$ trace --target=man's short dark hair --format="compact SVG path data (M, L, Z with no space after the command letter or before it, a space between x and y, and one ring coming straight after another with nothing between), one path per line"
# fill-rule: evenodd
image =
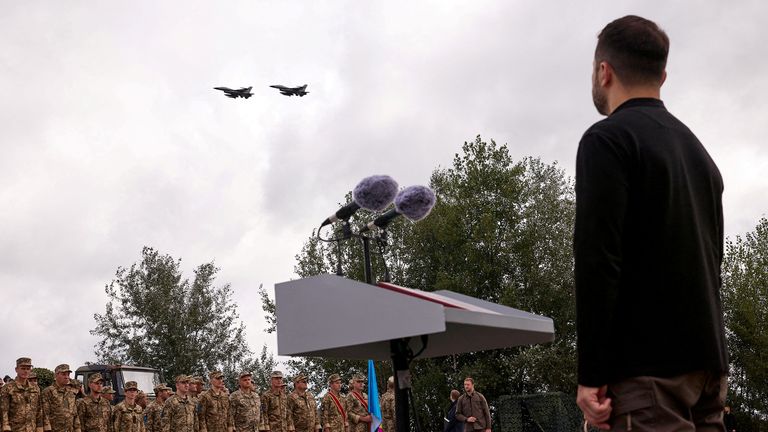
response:
M666 64L669 48L669 39L665 32L653 22L639 16L629 15L612 21L600 32L595 53L595 61L596 65L604 61L611 65L622 84L631 85L661 84Z

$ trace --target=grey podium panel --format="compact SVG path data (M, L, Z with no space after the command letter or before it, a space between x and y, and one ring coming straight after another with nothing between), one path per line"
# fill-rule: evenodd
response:
M554 327L551 319L448 291L431 293L395 286L398 290L363 283L332 275L321 275L275 285L278 346L278 354L357 359L391 359L389 340L411 337L410 346L415 353L421 349L420 335L429 335L427 348L419 357L434 357L475 351L554 341Z

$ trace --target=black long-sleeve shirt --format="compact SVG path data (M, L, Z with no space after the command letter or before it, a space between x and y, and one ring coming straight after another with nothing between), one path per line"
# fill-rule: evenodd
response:
M727 358L720 298L720 267L723 255L722 178L715 164L694 134L656 99L631 99L620 106L608 117L589 128L581 139L576 162L576 218L574 241L577 318L578 384L596 387L634 376L672 376L699 370L727 371Z

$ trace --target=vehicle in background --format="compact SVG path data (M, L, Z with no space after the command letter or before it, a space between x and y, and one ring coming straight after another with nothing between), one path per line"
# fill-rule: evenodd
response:
M89 394L88 381L89 377L96 373L100 373L104 379L104 386L111 386L116 393L114 398L111 404L116 404L123 400L125 396L124 386L126 382L132 381L136 381L138 388L146 394L149 399L155 399L154 388L157 384L162 383L162 375L160 371L156 369L144 367L125 365L114 365L95 364L78 367L75 373L75 378L83 382L85 394Z

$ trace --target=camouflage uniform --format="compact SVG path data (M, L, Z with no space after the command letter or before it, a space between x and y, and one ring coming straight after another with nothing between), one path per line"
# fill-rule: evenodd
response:
M177 394L170 397L163 405L162 418L164 432L198 432L199 430L197 411L196 407L191 398L187 397L182 398Z
M383 432L395 432L396 423L395 422L395 395L393 390L389 389L380 397L380 406L382 417L382 421L381 425Z
M317 405L314 397L310 392L306 391L303 395L300 395L295 391L289 395L288 402L289 411L291 415L296 432L311 432L320 428L319 417L317 411Z
M345 401L341 394L330 388L321 401L321 423L324 430L326 429L332 432L345 432L347 425ZM338 374L332 374L329 378L328 383L330 384L341 379ZM334 397L338 400L339 404L338 406L334 400Z
M111 419L112 409L108 401L102 397L96 398L91 395L77 401L77 409L82 432L111 432L112 428Z
M229 401L230 407L229 412L232 419L235 432L256 432L260 424L260 415L261 409L260 398L256 391L251 391L245 392L241 390L236 390L229 397Z
M364 406L360 399L364 400L367 405L367 394L354 391L350 391L346 398L346 410L350 425L350 432L368 432L370 428L370 423L367 423L360 420L360 417L369 415L367 406Z
M62 386L56 382L42 391L41 396L44 424L44 430L55 432L79 432L81 431L79 418L77 412L76 398L70 387L66 385ZM56 373L63 372L61 366L67 365L61 365L56 368Z
M144 421L146 432L162 432L162 411L164 403L158 396L160 392L171 390L163 383L158 385L153 389L156 396L156 399L148 405L144 412Z
M232 419L229 414L229 401L227 393L224 390L218 391L212 387L209 390L205 391L200 395L198 405L198 413L200 425L199 432L228 432L232 430L233 426ZM212 379L223 376L220 372L213 372L208 376Z
M272 390L268 390L261 395L261 404L262 410L260 430L276 432L285 432L295 430L292 419L289 412L288 405L288 398L284 391L280 390L276 391Z
M15 380L4 385L0 391L0 414L2 417L2 431L27 432L43 431L43 424L42 404L40 398L40 391L38 387L29 383L21 384Z
M125 400L114 407L114 429L113 427L114 432L145 432L142 409L139 405L135 404L131 406L127 405Z

